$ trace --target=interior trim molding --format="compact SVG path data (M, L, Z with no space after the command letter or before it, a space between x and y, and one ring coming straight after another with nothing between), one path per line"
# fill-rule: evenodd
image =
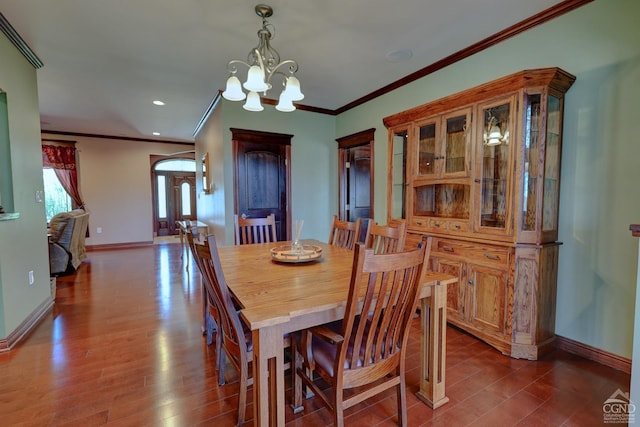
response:
M556 348L560 349L584 358L621 371L628 374L631 374L631 360L591 346L560 336L556 336Z
M10 350L26 336L44 317L51 309L53 307L54 301L51 296L49 296L14 330L6 338L0 339L0 353L5 352Z
M148 138L135 137L119 136L87 133L73 132L50 130L41 129L41 135L56 135L76 137L81 137L103 139L119 140L141 142L161 143L193 146L196 144L192 141L180 140L168 140ZM46 139L48 141L56 141L52 139ZM41 139L45 140L45 138Z
M32 65L36 69L43 67L43 63L12 26L2 13L0 13L0 29L13 44L17 49Z

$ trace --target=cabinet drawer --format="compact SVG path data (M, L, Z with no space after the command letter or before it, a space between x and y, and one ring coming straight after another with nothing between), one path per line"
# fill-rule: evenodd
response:
M428 222L428 227L433 230L443 230L443 231L448 229L448 222L444 220L440 219L429 219Z
M430 220L429 218L412 216L410 220L410 225L422 227L426 227L429 226L429 222Z
M467 222L459 221L450 221L448 225L448 229L452 231L460 231L465 232L469 230L469 227Z
M510 251L509 248L504 248L491 246L487 246L474 243L446 240L439 239L433 250L440 253L462 256L468 259L472 259L501 264L508 264Z
M436 232L441 231L445 231L464 232L469 231L469 226L467 221L461 220L455 220L438 218L434 218L414 217L412 220L412 225L418 226L425 227L432 231Z

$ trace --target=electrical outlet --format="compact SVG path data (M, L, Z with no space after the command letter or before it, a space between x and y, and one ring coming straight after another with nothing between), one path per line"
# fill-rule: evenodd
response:
M98 233L96 234L101 234L102 232L102 227L97 227L96 232Z
M29 285L33 285L34 281L34 271L29 271L28 273L28 277Z

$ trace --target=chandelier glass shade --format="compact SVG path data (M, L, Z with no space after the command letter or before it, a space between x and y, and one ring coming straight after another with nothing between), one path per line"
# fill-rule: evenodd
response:
M276 75L282 82L282 89L276 109L285 112L295 111L296 107L292 102L302 100L304 96L300 88L300 81L294 76L298 69L298 63L293 60L280 61L280 55L270 42L274 38L275 27L266 20L273 15L272 7L263 4L255 5L255 13L262 18L262 27L258 32L258 45L249 52L246 62L241 60L230 60L227 66L230 75L227 81L225 90L221 95L226 99L232 101L246 101L243 108L250 111L263 111L259 93L265 95L273 88L272 81ZM247 80L242 84L237 75L240 66L247 69ZM247 95L243 90L247 90Z

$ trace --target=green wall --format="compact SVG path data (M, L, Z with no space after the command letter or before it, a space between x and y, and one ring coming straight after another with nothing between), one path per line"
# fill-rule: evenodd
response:
M205 129L196 139L197 155L206 147L211 152L219 152L219 145L223 145L223 155L211 156L212 169L223 170L222 182L224 195L224 221L219 217L201 218L206 222L214 225L218 239L224 227L224 242L228 245L234 243L233 228L234 203L233 196L233 168L228 166L233 164L232 141L230 128L236 128L288 134L294 135L291 145L291 167L292 219L304 219L302 237L326 240L329 233L332 215L337 213L337 147L335 125L335 117L298 110L290 113L279 112L272 106L265 106L265 110L259 113L245 111L242 107L243 103L222 100L212 117L207 121L215 129L212 133ZM218 200L214 195L202 197ZM199 217L202 211L198 204Z
M578 78L566 97L560 211L560 252L556 325L556 334L625 357L631 358L638 245L628 230L629 224L640 222L640 166L640 143L637 130L638 101L640 97L640 3L636 0L598 0L576 10L343 114L337 118L337 135L342 136L372 127L376 127L375 158L375 220L386 221L386 200L378 195L386 194L387 150L387 133L381 121L384 117L523 69L559 66Z
M0 34L0 87L6 92L7 100L13 191L14 210L20 214L18 219L4 221L0 219L0 340L5 339L18 328L40 305L50 303L49 273L46 230L46 222L43 204L36 202L35 195L36 190L43 190L42 171L42 163L36 71L33 67L4 35ZM33 270L35 279L33 286L28 284L28 273Z

